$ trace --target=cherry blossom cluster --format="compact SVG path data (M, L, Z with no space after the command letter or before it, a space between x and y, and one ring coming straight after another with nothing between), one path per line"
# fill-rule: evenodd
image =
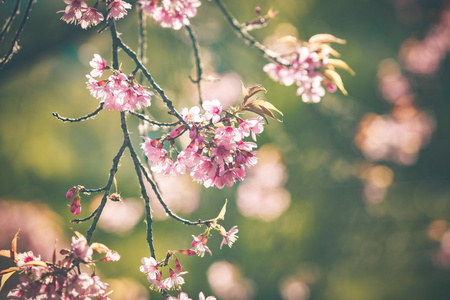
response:
M257 147L256 143L242 140L251 135L256 142L256 136L263 131L262 116L243 120L231 111L224 111L220 102L215 99L210 101L204 101L202 106L205 112L201 115L199 106L182 109L182 118L186 123L170 132L166 137L152 140L144 137L145 141L142 145L146 156L152 161L151 166L152 171L168 175L180 175L190 171L191 178L207 187L214 186L221 189L226 185L230 188L235 182L244 180L245 172L245 167L250 167L257 163L256 153L253 149ZM173 141L189 129L190 144L182 151L177 153ZM169 144L169 150L164 149L165 143Z
M185 25L191 24L189 18L193 18L197 13L197 9L202 3L198 0L175 0L177 1L169 0L138 0L144 12L151 17L164 28L172 28L175 30L179 30Z
M99 1L95 2L95 3L91 8L82 0L63 0L67 5L64 11L58 11L58 13L65 12L61 19L69 24L73 23L81 26L84 30L92 26L96 26L104 20L104 17L102 13L98 11L98 7ZM132 5L122 0L106 0L108 12L107 19L119 19L124 17L127 13L127 9L131 9Z
M119 70L113 70L113 74L108 77L108 79L100 80L96 80L95 77L102 77L105 70L109 70L112 68L107 65L106 60L96 53L90 63L91 67L93 68L91 72L87 77L88 79L87 86L92 96L104 103L104 108L117 111L127 111L147 107L151 105L151 96L155 94L151 91L148 91L134 80L134 74L127 76Z
M206 245L211 235L211 229L218 231L222 235L223 239L219 249L221 249L224 244L230 247L237 240L238 236L236 235L238 231L237 226L232 227L227 233L224 227L217 223L218 219L223 219L226 208L226 202L218 217L208 223L206 231L198 236L193 235L192 248L173 251L168 251L164 261L159 262L153 257L143 257L141 260L140 272L147 274L147 279L151 284L150 288L160 292L175 289L181 290L181 286L185 283L184 278L180 276L189 273L185 271L182 272L182 268L178 258L175 258L175 270L169 267L169 276L163 279L161 268L168 266L170 259L174 256L176 252L190 256L197 254L202 258L207 251L211 256L212 254L211 250ZM201 298L203 294L201 293L199 298L204 300L204 296ZM169 299L178 299L171 296ZM182 297L187 297L187 295L182 295ZM215 299L215 297L209 298L207 299ZM185 300L189 298L181 298Z
M38 299L84 300L93 298L105 300L109 299L108 296L112 291L106 292L109 287L107 283L102 282L100 278L93 273L92 275L80 271L79 265L84 264L91 267L95 265L92 254L100 253L104 256L98 261L117 261L121 258L118 253L111 250L105 245L98 243L94 243L89 246L84 236L75 231L77 237L72 237L72 249L61 249L60 254L65 255L63 259L56 261L56 253L53 253L53 262L46 262L42 261L40 256L35 256L32 251L21 253L16 253L16 246L17 234L12 243L12 250L1 250L1 255L15 260L17 266L2 271L0 275L6 276L6 279L2 277L2 282L16 272L22 274L19 285L8 293L7 300Z
M180 292L178 296L178 297L170 296L166 299L171 300L193 300L184 292ZM216 297L212 296L205 297L202 291L201 293L200 291L199 296L199 300L216 300Z
M289 86L295 83L298 86L297 91L297 95L301 95L304 102L311 102L315 103L320 102L321 98L325 95L325 88L332 93L336 92L338 87L345 95L347 93L343 86L342 80L339 74L335 71L335 67L345 69L352 73L353 72L346 63L341 60L331 58L330 55L338 56L339 54L330 46L329 42L345 43L345 41L328 34L321 34L311 37L308 43L300 42L295 39L295 50L288 54L282 56L288 64L270 63L264 66L263 70L275 81L279 82L284 85Z

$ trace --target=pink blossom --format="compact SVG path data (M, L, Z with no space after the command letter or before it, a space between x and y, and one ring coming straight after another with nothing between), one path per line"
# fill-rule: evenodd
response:
M236 234L239 230L238 231L237 226L234 226L227 232L226 233L223 237L222 244L221 242L220 249L221 249L224 244L229 246L231 248L233 243L237 240L238 236L236 236Z
M260 116L255 117L257 118L251 118L244 120L240 123L238 128L240 132L241 136L242 139L249 136L251 133L253 141L256 141L256 135L258 135L263 132L263 126L262 122L263 118Z
M87 8L81 19L80 19L78 23L83 29L87 29L89 27L94 26L98 24L104 20L104 19L103 15L99 12L98 13L97 8L93 7L88 7L90 8ZM95 78L96 76L91 75Z
M212 300L216 300L216 297L212 296L205 297L207 298L205 299L204 293L203 295L203 292L200 292L199 295L199 300Z
M189 298L188 294L184 292L180 292L178 296L178 297L171 296L167 298L169 299L167 300L191 300L193 299Z
M92 259L93 250L90 247L85 239L81 238L72 237L72 252L74 257L79 259L86 263L90 262Z
M183 108L182 112L181 116L182 115L183 120L187 123L199 123L203 121L199 114L200 113L200 109L198 106L194 106L189 109L187 108Z
M109 68L105 59L104 59L98 54L94 54L94 58L89 62L90 65L93 69L90 74L90 76L95 77L102 77L104 73L104 70Z
M152 257L148 257L150 258L143 257L141 260L142 265L140 267L140 271L144 273L147 273L148 279L156 279L156 278L158 271L158 262Z
M101 261L110 262L114 262L120 260L121 256L117 252L110 250L108 250L107 254L105 256Z
M167 289L177 288L184 284L185 281L184 280L180 275L186 274L189 272L176 272L171 269L169 269L169 272L170 276L164 280L164 284Z
M123 18L127 13L126 9L130 9L132 7L131 4L121 0L114 0L109 4L108 9L110 10L108 16L107 14L107 19L108 19L112 18L117 19Z
M156 276L155 278L151 278L149 274L147 278L147 279L152 285L151 284L150 288L157 291L161 291L166 289L167 288L162 279L162 276L160 272L158 271L156 271Z
M160 23L161 26L167 28L172 28L175 30L179 30L182 26L190 24L189 18L191 18L195 16L197 12L196 8L200 6L201 2L198 0L179 0L175 1L169 0L162 0L161 6L157 6L157 2L153 1L140 0L139 3L141 4L142 8L148 15L152 16L157 23Z
M202 236L204 235L199 235L199 237L192 235L193 239L192 246L199 256L202 257L204 256L206 250L212 257L212 253L210 250L206 245L208 238L204 237Z
M215 162L221 163L223 162L228 163L233 161L232 155L232 151L236 149L237 146L236 143L225 140L219 140L219 141L214 147L211 152L211 158L213 158Z
M58 13L60 12L64 12L64 14L61 18L61 21L62 20L69 24L81 20L82 16L84 12L88 7L88 5L82 0L64 0L64 1L67 5L64 11L58 11Z
M40 255L36 257L31 250L30 252L19 253L17 256L17 261L16 263L18 267L22 267L25 263L27 263L31 261L40 261L41 259Z
M205 111L204 117L206 121L211 120L213 124L214 124L220 121L220 115L223 109L222 105L221 104L218 99L214 99L212 100L203 102L202 106Z

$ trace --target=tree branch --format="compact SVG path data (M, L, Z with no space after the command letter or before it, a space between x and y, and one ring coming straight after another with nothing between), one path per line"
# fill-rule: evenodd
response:
M215 0L216 3L221 11L224 15L227 20L239 36L246 41L252 46L258 50L266 57L274 62L278 63L278 64L286 66L290 66L290 63L276 55L273 51L269 50L266 46L257 41L253 36L249 34L246 28L235 19L224 5L222 0Z
M187 30L189 34L190 40L191 38L193 48L197 75L197 79L193 80L190 76L191 81L197 84L199 98L199 102L201 106L203 102L202 99L201 84L202 74L202 70L199 51L199 45L195 34L189 25L184 25Z
M34 0L30 0L26 8L24 16L20 25L12 41L10 49L9 49L4 57L0 62L0 71L8 61L12 58L13 54L17 52L18 48L17 47L17 43L20 35L24 28L26 22L27 22L29 14L30 13L32 4L33 4Z
M78 122L86 120L91 118L95 116L103 109L104 103L102 102L98 108L93 112L89 114L76 119L70 118L61 117L58 113L54 112L51 114L63 122Z

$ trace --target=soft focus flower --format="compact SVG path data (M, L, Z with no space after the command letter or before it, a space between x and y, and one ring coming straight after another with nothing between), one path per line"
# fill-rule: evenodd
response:
M296 40L292 41L293 38L284 38L285 42L289 43L293 43L297 46L291 52L284 55L277 55L286 58L286 65L275 63L270 63L264 66L263 70L268 74L270 78L284 85L289 86L295 83L297 86L297 95L302 97L303 102L311 102L315 103L320 102L321 98L325 95L324 85L330 93L334 93L338 88L345 94L347 94L339 74L335 72L335 68L341 68L353 73L346 63L341 60L329 58L331 54L336 55L340 55L330 48L329 42L345 43L346 42L329 34L319 34L310 38L309 43L303 43Z
M189 19L195 16L197 12L197 8L202 4L199 0L178 0L174 1L170 0L162 0L160 6L158 6L156 1L142 0L137 1L140 3L144 12L149 15L158 23L163 27L168 28L173 28L174 30L178 30L182 28L182 26L191 24L190 23Z
M72 237L72 251L75 258L80 258L83 262L87 263L91 261L92 259L93 250L91 249L86 240L82 238Z
M206 299L205 298L204 294L202 293L204 292L200 292L199 295L199 300L217 300L216 299L214 296L210 296L206 297Z
M122 0L114 0L108 5L109 13L106 19L115 18L113 19L118 19L122 18L127 14L126 10L132 8L131 4L128 3Z
M213 292L219 299L228 300L248 300L254 298L256 291L255 283L251 280L242 276L242 275L238 268L234 265L225 261L217 261L210 266L207 272L207 278Z
M104 19L103 15L99 12L98 13L97 8L92 7L88 7L90 8L87 8L82 17L79 21L78 24L80 24L83 29L87 29L89 27L94 26L98 24L104 20Z
M116 251L108 250L108 251L104 258L101 259L101 261L110 262L112 262L120 260L121 256Z
M27 263L31 261L39 261L41 260L40 255L36 257L33 253L32 251L27 251L29 252L19 253L17 256L18 261L16 263L18 267L22 267L25 263Z
M228 232L226 232L221 243L220 248L221 249L224 244L229 246L231 248L233 243L237 240L238 236L236 236L236 234L239 230L238 231L237 226L233 226Z

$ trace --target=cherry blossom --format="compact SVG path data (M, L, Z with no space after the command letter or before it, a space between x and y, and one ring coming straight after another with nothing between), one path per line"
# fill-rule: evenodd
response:
M107 19L114 18L114 19L118 19L123 18L126 14L127 16L127 12L126 10L132 8L131 4L121 0L112 0L110 4L108 6L109 12L107 16Z
M238 236L236 236L236 234L239 230L238 231L237 226L233 226L223 237L223 239L221 243L220 248L221 249L224 244L229 246L231 248L233 243L237 240Z
M205 114L204 116L205 120L211 120L213 124L217 123L220 119L220 115L222 112L223 108L219 100L215 99L212 100L204 101L202 105L203 109L205 110Z
M178 0L174 1L170 0L162 0L160 6L157 5L157 1L139 0L139 2L144 12L150 16L158 23L163 27L168 28L173 28L174 30L178 30L182 28L182 26L190 24L189 18L195 17L197 13L197 9L202 3L198 0Z
M105 59L104 59L98 54L94 54L94 58L89 62L90 65L93 69L90 74L90 76L95 77L102 77L104 73L104 70L109 68Z
M198 255L198 256L203 257L206 251L212 256L212 252L210 250L206 245L208 238L204 237L202 236L204 235L200 235L197 237L193 235L192 234L193 239L192 246Z
M93 7L88 7L90 8L87 8L83 15L81 19L79 19L78 23L83 29L87 29L89 27L94 26L98 24L104 20L104 15L97 11L97 8Z
M152 257L147 257L149 258L143 257L141 260L142 265L140 267L140 271L147 274L149 279L156 279L158 272L158 262Z
M92 257L93 251L87 243L86 239L80 238L72 237L72 249L73 255L75 258L79 258L81 260L86 263L92 260Z

